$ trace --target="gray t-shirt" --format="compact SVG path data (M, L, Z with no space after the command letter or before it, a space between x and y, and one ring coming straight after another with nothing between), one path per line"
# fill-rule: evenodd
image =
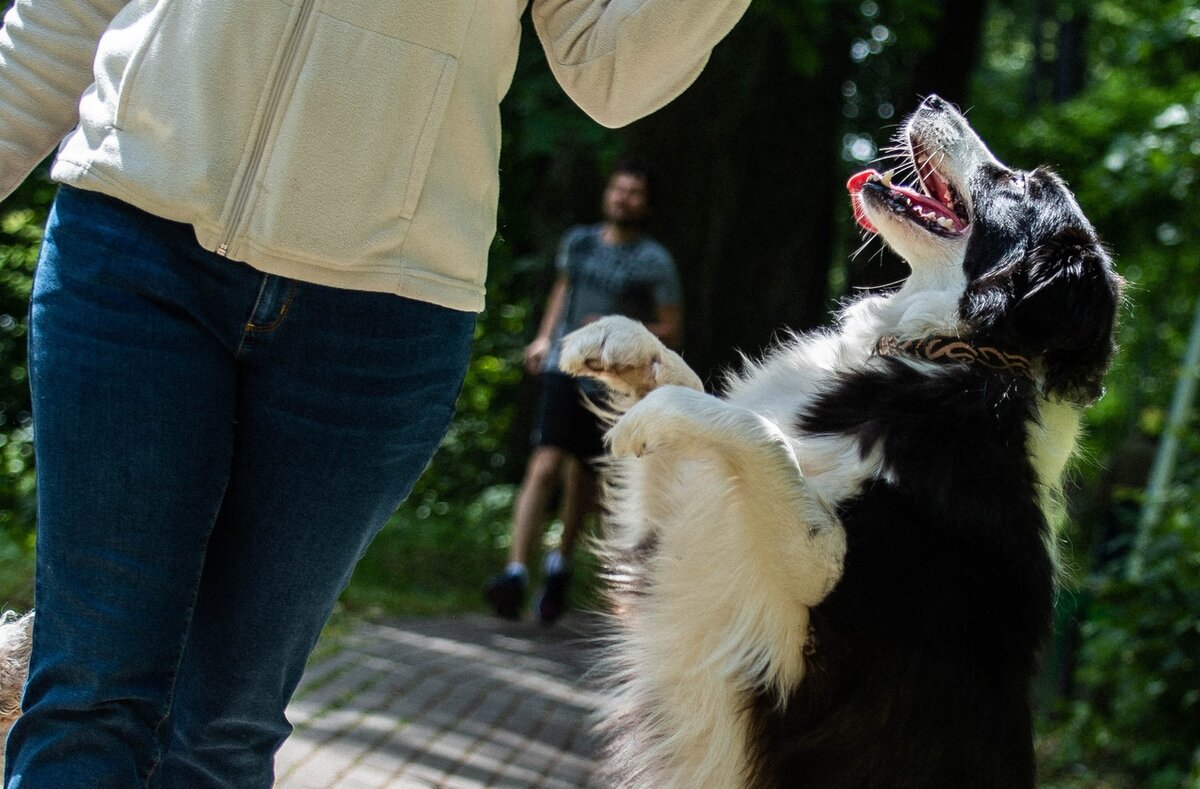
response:
M645 235L628 244L610 245L601 238L602 224L572 227L562 238L556 260L557 273L567 276L568 284L563 312L552 334L551 348L543 364L543 371L558 370L559 342L563 336L599 316L619 314L644 322L654 322L659 306L681 306L682 298L679 277L672 258L661 244Z

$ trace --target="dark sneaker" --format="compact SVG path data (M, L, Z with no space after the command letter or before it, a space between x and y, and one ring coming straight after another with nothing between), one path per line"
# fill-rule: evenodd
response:
M500 573L488 579L484 587L484 596L497 616L507 619L518 620L526 597L526 583L523 576L505 573Z
M566 611L568 607L568 589L571 575L570 570L553 573L546 573L545 578L545 584L537 603L537 610L542 623L551 624L557 621Z

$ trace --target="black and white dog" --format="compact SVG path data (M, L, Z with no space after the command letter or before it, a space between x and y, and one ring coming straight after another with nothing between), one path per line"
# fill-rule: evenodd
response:
M1055 570L1047 515L1076 442L1080 409L1098 397L1111 354L1122 284L1096 234L1061 179L1047 170L1017 171L998 162L956 110L930 96L900 132L912 185L891 173L860 173L849 184L859 221L907 260L913 273L894 294L867 296L846 306L835 330L795 338L728 380L722 398L703 393L699 377L637 322L607 317L565 338L562 364L571 372L604 380L615 393L608 548L617 633L606 662L612 687L603 725L609 740L607 763L614 785L682 789L749 787L1029 787L1034 781L1030 689L1037 654L1050 632Z

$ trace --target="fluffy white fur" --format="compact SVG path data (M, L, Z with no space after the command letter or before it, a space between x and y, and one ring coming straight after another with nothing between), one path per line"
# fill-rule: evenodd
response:
M20 714L22 693L28 671L28 664L34 614L30 612L22 616L9 611L0 616L0 768L2 766L8 732Z

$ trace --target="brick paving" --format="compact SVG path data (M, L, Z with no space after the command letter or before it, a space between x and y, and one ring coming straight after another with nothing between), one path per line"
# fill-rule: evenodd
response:
M481 615L355 624L348 633L337 636L336 647L311 665L287 713L296 730L276 756L277 789L389 789L507 787L562 789L600 786L593 774L595 744L588 723L599 699L584 680L597 628L593 617L577 613L551 629L532 622L510 623Z

